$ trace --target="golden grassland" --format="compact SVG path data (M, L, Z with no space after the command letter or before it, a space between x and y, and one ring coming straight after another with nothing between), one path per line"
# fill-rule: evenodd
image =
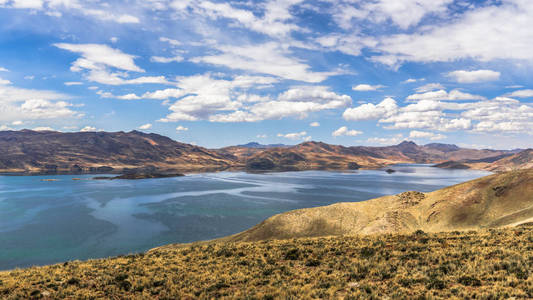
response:
M517 227L474 231L435 233L416 232L408 234L359 235L231 243L218 242L187 245L174 245L157 248L146 253L85 261L76 261L48 266L0 272L0 299L54 299L58 298L91 299L234 299L303 299L314 298L337 299L395 299L410 298L431 299L448 298L495 299L511 297L522 298L533 298L533 223L527 223Z

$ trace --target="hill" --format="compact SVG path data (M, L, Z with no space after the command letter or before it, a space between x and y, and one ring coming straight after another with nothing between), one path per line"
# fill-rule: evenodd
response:
M522 169L533 168L533 149L527 149L511 156L505 157L498 160L492 163L484 168L491 171L506 171L518 169Z
M245 164L248 170L298 170L321 169L343 169L378 168L397 163L439 163L450 160L463 159L487 159L492 157L509 155L507 151L466 149L454 145L438 144L430 144L421 146L409 141L405 141L397 145L382 147L374 147L358 146L348 147L311 141L290 147L262 149L253 149L238 147L223 148L227 155L232 155L235 159Z
M328 206L296 210L274 216L246 231L224 239L226 241L256 241L268 239L276 239L338 235L385 233L402 233L420 230L431 232L488 228L504 226L533 221L533 169L529 169L492 175L439 190L430 193L408 192L361 202L339 203Z
M0 159L0 172L25 172L70 173L93 172L119 173L133 169L169 171L177 172L225 169L235 163L217 152L200 147L177 142L167 137L155 134L146 134L138 131L124 132L85 132L65 133L50 131L38 131L25 130L21 131L8 131L0 132L0 148L2 152Z
M533 149L526 149L514 154L513 155L514 150L501 155L477 159L465 159L457 161L452 160L435 165L434 167L445 168L470 168L486 170L494 172L502 172L520 169L526 169L533 168Z
M430 233L418 232L407 234L332 237L273 240L255 243L222 243L161 247L145 253L127 255L114 258L67 262L63 264L0 272L0 299L237 299L473 299L532 298L533 224L525 224L519 227L466 232Z
M413 142L406 141L397 145L382 147L353 146L349 147L328 144L321 142L306 142L292 146L278 144L266 145L254 143L217 149L208 149L175 141L167 137L152 133L148 134L137 131L125 132L77 132L65 133L50 131L39 131L23 130L0 132L0 149L3 154L0 158L0 172L59 173L112 173L141 172L178 173L194 171L208 171L230 169L245 169L249 171L325 170L340 170L364 168L378 168L397 163L439 163L451 160L494 161L512 154L508 151L464 149L455 145L439 144L418 145Z

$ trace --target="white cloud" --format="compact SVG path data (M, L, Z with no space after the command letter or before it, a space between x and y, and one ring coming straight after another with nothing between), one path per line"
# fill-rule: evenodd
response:
M0 125L0 131L9 131L14 130L14 129L6 125Z
M396 34L383 37L375 50L384 54L376 56L374 60L391 65L396 65L404 61L423 62L447 62L462 59L473 59L481 61L488 61L500 59L525 60L533 61L533 32L528 29L533 27L533 2L524 0L511 0L500 3L496 2L473 9L468 10L458 17L448 18L452 22L446 23L438 22L432 25L425 26L408 34Z
M174 39L166 38L168 37L161 37L158 39L162 42L164 42L168 43L173 46L178 46L182 45L182 43Z
M139 126L139 129L142 130L147 130L152 128L152 124L148 123L149 124L146 124Z
M14 8L25 9L39 9L43 7L43 0L13 0L11 4L11 5Z
M510 97L525 98L532 98L533 96L533 89L524 89L522 90L517 90L506 95Z
M93 132L100 131L95 128L97 127L90 126L86 126L84 127L79 131L82 132Z
M397 112L398 107L396 101L391 98L387 98L380 102L379 104L375 105L371 103L364 104L354 108L347 108L343 114L343 118L348 121L358 121L365 120L378 119L383 117L390 116Z
M498 72L490 70L478 70L472 71L459 70L451 72L447 75L457 82L462 83L473 83L489 81L494 81L499 79L501 74Z
M64 82L64 85L69 86L80 85L84 84L82 82L78 82L74 81L76 82Z
M19 88L9 85L0 85L0 122L8 122L26 120L46 119L65 118L76 118L82 115L71 109L73 105L62 100L71 98L67 95L47 90L35 90Z
M320 123L315 121L315 122L310 123L309 126L314 127L319 127L320 125Z
M447 138L444 135L431 132L422 131L418 131L414 130L415 131L411 131L408 138L419 139L439 140Z
M233 21L232 25L242 27L267 35L277 37L282 37L286 36L292 31L299 29L297 25L286 22L292 18L289 9L303 0L279 0L269 1L258 8L263 8L261 17L255 15L252 11L233 7L230 3L224 2L213 2L205 0L203 1L174 1L171 6L176 9L184 13L194 12L198 15L214 20L222 18Z
M353 89L351 90L358 91L375 91L380 89L384 87L383 85L374 85L364 84L360 84L351 88Z
M32 80L36 77L33 75L28 75L23 77L25 78L24 79L28 80Z
M351 98L346 95L339 95L322 86L295 86L280 94L276 98L247 94L248 89L271 84L273 81L271 77L251 76L236 76L232 80L214 79L210 74L187 77L177 78L178 89L168 89L143 95L143 98L156 98L160 99L172 96L180 99L170 106L171 113L160 121L165 122L207 120L214 122L254 122L269 119L279 119L287 117L305 118L309 113L345 107L351 103Z
M265 134L260 134L255 137L263 139L269 137Z
M42 126L40 127L33 128L34 131L54 131L56 130L50 127L46 127Z
M363 132L355 130L350 130L345 126L343 126L338 129L332 132L332 136L336 137L341 136L356 136L363 133Z
M121 70L139 72L144 72L144 70L137 66L134 61L135 56L124 53L121 51L102 44L78 44L58 43L53 45L59 48L81 54L82 58L80 58L73 63L71 69L74 71L79 71L82 69L100 69L104 66L113 67Z
M11 81L0 78L0 85L7 85L11 84Z
M188 128L180 125L180 127L179 125L176 129L176 131L180 132L178 131L188 131Z
M447 6L454 0L406 0L402 1L398 0L378 0L374 1L363 2L353 1L347 1L341 5L336 3L333 16L336 23L341 27L345 29L350 29L354 27L353 20L369 20L375 23L383 23L390 20L402 29L406 29L419 23L425 15L442 13L446 12Z
M9 70L5 68L1 67L0 68L0 72L9 72Z
M15 120L17 121L13 121L11 124L11 125L18 126L23 125L24 122L19 120Z
M445 89L445 88L442 84L438 83L429 83L414 89L419 93L423 93L441 89Z
M180 56L169 57L153 56L149 59L153 62L160 63L167 63L176 62L180 62L184 60L184 58Z
M306 82L317 83L322 81L332 75L338 74L338 72L313 72L308 64L304 63L299 59L288 56L291 54L289 50L274 42L264 43L264 44L240 46L217 46L217 49L222 53L194 58L190 60L196 63L205 63L235 69L247 71L254 73L273 75L281 78Z
M111 37L110 40L113 44L114 43L118 42L119 38L117 37Z
M302 131L302 132L291 133L281 134L283 133L278 133L277 135L278 137L282 137L287 139L296 140L304 139L304 140L309 138L311 137L307 137L307 133L306 131Z
M74 72L78 72L87 71L87 80L104 84L111 85L140 84L146 84L150 83L157 84L167 84L169 83L164 76L145 76L131 79L127 78L129 74L122 72L111 72L110 67L121 71L142 72L146 72L134 63L135 56L124 53L121 51L102 44L77 44L59 43L53 45L59 48L81 54L82 57L73 62L70 69Z
M373 145L389 145L398 144L404 140L404 138L402 134L396 134L396 135L389 137L375 137L369 138L368 137L367 142Z
M449 92L443 90L431 91L423 93L410 95L407 98L407 100L415 101L426 100L448 100L452 101L463 100L483 100L487 98L479 95L475 95L463 92L459 90L455 89Z

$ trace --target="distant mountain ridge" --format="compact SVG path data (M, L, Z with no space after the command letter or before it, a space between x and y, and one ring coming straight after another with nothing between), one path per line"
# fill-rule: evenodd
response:
M290 145L280 144L261 144L257 142L249 142L249 143L241 145L237 145L236 147L252 148L263 149L281 147L291 147Z
M528 165L528 156L507 161L502 159L514 155L514 151L461 148L455 145L433 143L425 145L418 145L411 141L405 141L397 145L378 147L333 145L321 142L311 141L292 146L280 144L263 145L256 142L217 149L210 149L178 142L161 135L136 131L126 132L76 132L66 133L51 131L39 131L24 130L0 132L0 172L61 173L87 173L168 172L172 173L197 172L234 169L256 171L321 170L341 170L365 168L379 168L398 163L417 163L436 164L448 161L458 161L474 168L488 168L488 164L495 163L494 170L504 170L507 164L520 169L519 162L524 166ZM446 164L452 166L458 164Z
M52 131L38 131L25 130L21 131L6 131L0 132L0 170L6 172L78 173L90 172L105 173L122 173L132 171L151 171L155 170L182 171L215 170L227 168L235 164L217 152L196 146L177 142L167 137L156 134L149 134L137 131L125 132L84 132L64 133Z

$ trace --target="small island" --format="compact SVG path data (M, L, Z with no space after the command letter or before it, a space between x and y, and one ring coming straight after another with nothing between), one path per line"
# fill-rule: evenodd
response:
M125 174L117 176L112 177L110 176L100 176L94 177L91 179L96 180L110 180L123 179L130 180L147 179L162 178L181 177L186 175L179 173L168 174L152 173L128 173L130 174Z

